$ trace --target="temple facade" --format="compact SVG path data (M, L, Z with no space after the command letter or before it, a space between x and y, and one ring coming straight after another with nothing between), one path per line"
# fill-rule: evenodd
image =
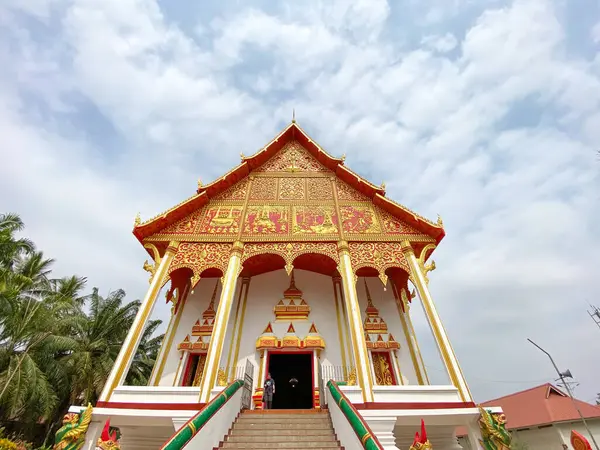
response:
M143 268L150 273L149 289L94 411L85 444L91 449L107 419L121 431L121 448L159 448L191 418L226 391L237 379L245 382L241 408L259 411L263 408L263 386L268 373L276 383L272 409L288 410L323 410L331 397L326 385L331 381L365 423L382 449L409 449L422 418L426 421L428 438L435 449L461 449L454 432L458 426L466 429L471 448L481 448L478 411L429 291L429 274L435 266L430 257L444 236L443 221L432 222L385 196L385 186L375 186L346 167L343 159L329 156L294 121L254 156L241 156L241 163L216 181L198 185L193 196L144 223L137 217L133 233L150 255ZM125 386L125 379L145 327L157 302L166 301L171 304L171 318L148 386ZM411 320L411 309L422 305L450 383L446 385L431 385ZM214 417L211 427L229 429L232 419Z

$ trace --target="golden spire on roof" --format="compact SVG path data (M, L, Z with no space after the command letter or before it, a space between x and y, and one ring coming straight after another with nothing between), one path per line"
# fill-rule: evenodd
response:
M444 224L443 226L443 221L440 215L438 213L437 218L437 224L438 226L443 228Z
M295 107L294 109L293 107L293 112L292 123L296 123Z
M386 189L386 185L385 182L382 182L380 187L381 187L382 190L385 190Z
M135 217L134 222L134 226L139 226L141 223L141 219L139 211Z
M203 187L203 184L201 178L198 178L197 183L198 190L199 189Z

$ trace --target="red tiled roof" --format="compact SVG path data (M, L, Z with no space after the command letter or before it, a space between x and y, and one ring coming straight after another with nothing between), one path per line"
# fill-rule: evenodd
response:
M581 419L573 403L568 395L549 383L542 385L482 403L481 406L488 407L501 407L506 415L508 429L518 429L566 421L577 421ZM600 407L575 399L578 407L585 418L600 418ZM457 430L457 436L467 435L466 429L460 426Z

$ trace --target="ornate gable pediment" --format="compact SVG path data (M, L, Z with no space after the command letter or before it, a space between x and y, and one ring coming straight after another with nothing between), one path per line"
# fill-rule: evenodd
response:
M172 240L206 242L232 242L238 239L248 242L281 241L334 241L338 240L359 241L398 241L406 239L416 242L436 242L443 234L443 228L386 199L384 189L373 185L345 167L342 159L331 158L293 123L281 135L252 157L242 157L242 164L208 185L199 185L197 194L154 219L136 227L134 234L148 241Z

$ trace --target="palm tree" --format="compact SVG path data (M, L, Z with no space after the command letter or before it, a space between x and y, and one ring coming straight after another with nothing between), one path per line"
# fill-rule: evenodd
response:
M147 385L157 358L164 335L154 336L157 329L163 322L160 320L151 320L146 327L140 341L139 346L130 369L126 378L126 385L143 386Z

